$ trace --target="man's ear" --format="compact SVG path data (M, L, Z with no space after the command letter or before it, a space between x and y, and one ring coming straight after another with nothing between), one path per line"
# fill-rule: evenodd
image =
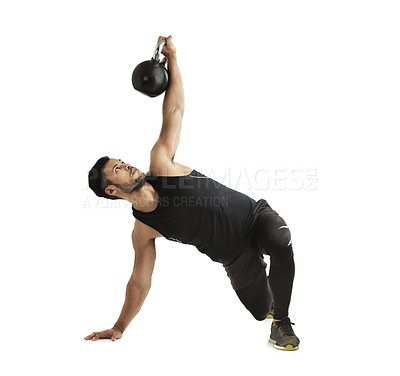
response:
M117 192L117 188L113 185L110 185L105 188L105 193L111 196L116 196L118 191Z

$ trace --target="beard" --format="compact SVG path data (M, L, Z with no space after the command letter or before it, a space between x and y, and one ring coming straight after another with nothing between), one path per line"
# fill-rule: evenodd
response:
M114 184L117 188L121 189L121 191L128 194L139 191L144 185L146 181L145 180L146 175L142 172L136 179L131 182L122 184Z

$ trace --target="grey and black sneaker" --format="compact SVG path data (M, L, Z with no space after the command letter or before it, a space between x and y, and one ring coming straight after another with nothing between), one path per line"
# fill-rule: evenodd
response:
M286 317L278 321L273 322L271 326L271 333L269 341L273 343L275 348L282 350L288 351L297 350L299 347L300 340L295 334L292 328L293 323L291 322L289 317Z
M271 319L273 318L274 312L274 305L272 302L271 307L268 314L266 318Z

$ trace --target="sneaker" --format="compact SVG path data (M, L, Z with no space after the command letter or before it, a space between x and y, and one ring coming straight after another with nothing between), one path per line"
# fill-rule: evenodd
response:
M271 307L268 314L266 318L271 319L273 318L274 312L274 305L272 302Z
M297 350L299 347L300 340L295 334L292 328L293 323L290 321L289 317L286 317L281 320L273 322L271 326L271 333L269 341L274 344L274 348L287 351Z

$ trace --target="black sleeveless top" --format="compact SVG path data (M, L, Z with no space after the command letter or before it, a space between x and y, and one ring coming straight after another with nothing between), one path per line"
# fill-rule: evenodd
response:
M139 211L132 207L134 217L153 228L170 240L193 245L201 252L206 254L214 261L228 264L236 259L241 249L247 243L247 235L253 211L256 205L256 201L246 195L225 186L193 169L189 175L181 176L146 176L145 181L152 185L159 195L158 207L149 213Z

